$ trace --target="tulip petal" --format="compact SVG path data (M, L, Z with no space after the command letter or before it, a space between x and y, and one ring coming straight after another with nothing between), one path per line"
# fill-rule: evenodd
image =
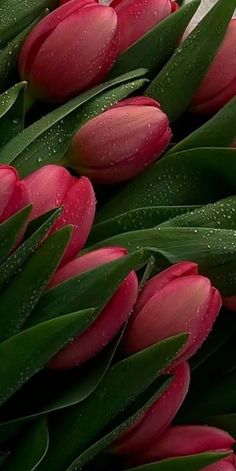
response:
M60 369L66 369L75 367L82 364L91 358L105 347L119 331L122 326L128 318L130 312L136 300L138 291L138 281L134 272L131 272L123 282L94 323L89 327L87 331L56 355L49 363L49 368Z
M206 467L201 470L204 471L235 471L236 467L235 469L234 465L228 462L224 461L221 461Z
M182 363L173 370L173 378L172 382L166 391L162 395L145 414L141 420L126 433L122 435L120 439L117 440L114 446L114 451L116 454L127 455L138 453L142 450L145 450L152 443L156 441L161 434L169 425L175 416L182 404L189 389L190 375L189 367L187 363Z

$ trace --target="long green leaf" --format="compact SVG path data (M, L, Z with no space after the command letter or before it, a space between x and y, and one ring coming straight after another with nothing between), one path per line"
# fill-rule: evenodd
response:
M202 126L197 129L183 140L173 147L167 154L179 152L187 149L203 147L226 147L233 143L235 139L236 135L236 97L234 97L215 115L208 121Z
M141 70L135 71L96 87L71 100L34 123L17 136L0 151L0 163L10 163L17 167L23 177L46 163L57 163L61 161L69 145L72 136L79 126L94 116L141 87L147 81L142 78L147 70Z
M64 471L78 456L81 453L87 449L104 429L120 412L125 409L156 380L163 369L175 356L186 340L186 335L176 337L172 338L148 348L114 365L109 371L100 385L92 395L80 404L72 407L65 412L58 414L50 428L51 441L48 452L39 469L45 471Z
M202 205L236 193L236 150L224 148L198 148L177 153L162 159L156 163L131 182L104 206L100 211L97 218L97 222L101 222L136 208L147 206L176 205Z
M173 218L178 215L194 210L197 206L154 206L152 207L143 207L132 210L111 219L109 219L101 223L95 224L92 230L87 244L89 245L113 236L120 233L128 232L140 229L150 228L160 224L165 221Z
M15 214L10 218L0 224L0 263L4 260L12 250L15 245L24 226L29 216L31 210L31 206L27 206L20 211Z
M3 93L0 97L0 147L4 145L9 141L14 138L17 134L23 130L24 124L24 96L25 92L26 82L22 82L15 85L11 88Z
M236 6L236 0L218 0L217 4L210 11L184 41L170 60L149 86L146 91L147 95L157 100L172 121L176 120L188 107L194 94L197 90L207 71L224 37L229 22Z
M30 471L34 471L38 466L44 457L47 451L49 443L49 439L46 418L44 417L39 419L29 427L27 431L23 434L17 442L13 450L8 459L4 464L3 471L15 471L19 470Z
M8 399L26 382L35 374L42 369L52 356L62 348L70 341L84 331L94 319L94 310L90 309L51 320L26 330L12 337L6 341L0 344L0 355L2 360L0 366L0 404L3 404Z
M0 287L7 283L16 273L21 267L24 263L35 251L39 247L60 213L60 208L50 213L47 217L46 221L42 223L40 227L28 238L24 241L21 244L0 266Z
M19 33L30 24L47 8L52 8L56 6L58 2L57 0L26 0L22 1L14 0L1 0L0 7L0 47L3 47Z
M131 71L139 67L144 67L148 69L151 74L157 73L169 58L178 44L182 35L198 7L200 3L200 0L193 0L193 1L165 19L148 32L140 39L119 56L114 67L110 73L110 77L115 77L120 75L123 73Z
M96 268L71 279L47 291L42 297L25 326L30 326L49 319L55 317L77 310L96 306L98 312L102 311L101 310L112 296L122 281L130 271L140 268L148 259L148 254L143 251L139 251L135 253Z
M203 453L196 455L187 456L167 459L154 463L143 465L133 468L128 469L127 471L189 471L202 471L206 467L211 464L215 463L225 457L227 457L227 453L213 452L209 452L207 453Z
M1 294L1 306L0 329L0 341L4 341L9 337L19 332L25 321L32 311L49 282L52 276L59 264L66 248L71 235L71 231L70 227L65 227L48 238L28 260L22 269ZM41 262L46 260L46 264Z
M16 72L18 56L24 41L31 30L49 11L46 11L30 25L21 32L6 45L6 47L0 50L0 90L4 90L8 85L9 81L12 81L15 70Z

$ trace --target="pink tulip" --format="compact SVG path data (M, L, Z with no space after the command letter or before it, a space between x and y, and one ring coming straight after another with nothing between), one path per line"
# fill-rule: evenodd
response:
M203 468L202 471L234 471L236 470L235 465L227 461L223 460L223 461L218 462Z
M108 184L125 181L133 177L142 171L159 157L161 153L165 150L170 141L172 135L167 116L162 112L158 103L150 98L142 97L136 97L129 99L123 100L115 106L89 121L75 134L67 156L70 165L80 173L88 176L93 180L99 183Z
M38 98L55 102L63 101L97 84L103 80L112 66L116 58L118 49L117 16L115 10L107 6L100 5L93 0L71 0L55 10L44 18L33 30L29 35L22 49L19 60L19 69L21 78L29 83L30 94Z
M228 102L236 93L236 19L232 19L228 28L228 30L222 44L219 49L217 54L210 67L207 74L201 84L199 89L192 102L191 111L201 114L212 114L216 112Z
M72 177L68 171L62 167L55 165L48 165L41 168L25 178L24 182L27 186L30 196L30 200L34 206L31 215L31 220L36 218L55 208L63 206L63 212L58 218L53 227L53 232L58 229L66 225L71 224L73 228L72 236L69 245L63 258L64 263L72 259L84 245L89 234L94 219L96 202L93 188L89 180L85 177L78 178Z
M30 203L30 199L28 190L26 184L22 181L20 181L19 176L15 168L7 165L0 165L0 223L4 221L22 209Z
M119 52L120 54L156 25L178 8L178 4L169 0L113 0L110 6L116 10L118 19L118 29L120 37L119 46Z
M87 331L58 353L49 363L49 367L56 369L66 369L75 367L82 364L91 358L105 347L119 331L127 319L137 298L138 286L138 281L135 272L131 272L121 284L117 290L94 323L89 327ZM50 288L66 280L79 275L84 272L113 261L125 256L127 252L125 249L118 247L100 249L82 256L73 260L59 270L51 281Z
M190 376L189 364L185 362L179 365L172 371L173 377L172 383L162 395L150 408L139 421L117 440L114 445L113 450L116 454L123 455L130 455L138 453L150 446L150 444L155 442L169 425L176 415L184 400L189 388Z
M158 440L144 451L137 455L131 460L137 463L147 463L164 459L183 456L198 454L206 452L214 452L221 451L230 452L236 441L226 432L220 429L203 425L185 425L181 426L170 426L162 435ZM203 471L215 471L222 468L207 468ZM231 471L231 468L225 464L223 470Z
M153 278L147 283L138 299L130 324L128 327L124 342L124 350L126 354L134 353L164 339L186 331L189 335L187 342L180 353L177 361L185 360L191 357L200 347L208 335L219 312L221 305L221 300L220 293L211 284L209 279L197 274L197 264L187 262L182 262L173 266L162 272Z

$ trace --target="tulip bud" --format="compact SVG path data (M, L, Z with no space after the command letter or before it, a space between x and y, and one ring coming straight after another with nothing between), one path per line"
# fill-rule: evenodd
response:
M179 426L170 426L158 439L158 440L143 452L142 452L132 460L136 463L147 463L164 459L183 456L192 455L208 452L226 451L230 452L236 441L226 432L220 429L203 425L181 425ZM207 471L212 468L207 468L203 469ZM225 468L217 468L221 470ZM214 466L212 470L215 471ZM228 471L226 464L226 470Z
M58 218L53 227L53 232L58 229L68 224L73 226L72 236L63 259L63 263L67 262L75 256L84 245L91 229L95 213L95 208L96 204L94 190L89 180L85 177L78 178L72 177L68 171L62 167L55 165L48 165L41 168L25 178L24 182L27 186L30 195L30 199L33 205L33 209L31 215L31 220L36 218L57 207L63 206L63 212Z
M123 455L130 455L138 453L150 446L151 443L154 443L169 425L176 415L184 400L189 388L190 376L189 364L185 362L179 365L171 372L173 375L173 380L165 392L156 401L137 423L133 426L118 439L113 446L113 450L116 454Z
M30 203L30 199L29 194L27 187L23 181L20 181L19 176L15 168L7 165L0 165L0 223L4 221L22 209Z
M191 106L191 111L201 114L212 114L216 112L228 102L236 93L236 19L232 19L229 25L227 32L215 58L212 63L193 100Z
M88 176L93 180L99 183L108 184L125 181L133 177L142 171L159 157L161 153L165 150L170 141L172 135L167 116L161 110L158 103L150 98L142 97L137 97L128 99L122 101L116 105L88 122L78 130L73 139L67 157L70 165L80 173Z
M110 6L116 10L118 21L118 29L120 37L119 46L119 52L120 54L156 25L178 8L178 4L169 0L113 0Z
M58 353L49 363L49 368L60 369L66 369L75 367L81 365L103 349L119 331L127 319L137 298L138 288L138 281L135 272L131 272L121 284L117 290L93 324L80 336ZM118 259L126 255L126 250L118 247L100 249L82 256L73 260L58 270L48 287L52 287L84 272Z
M21 78L29 83L30 94L38 98L54 102L61 102L101 82L106 76L116 59L118 46L117 23L117 16L115 10L107 6L100 5L92 0L71 0L49 14L32 30L23 46L19 60L19 69Z
M182 262L173 266L162 272L150 280L145 286L136 304L124 341L124 350L126 354L131 354L169 337L185 332L189 334L188 339L177 360L180 361L190 358L200 347L208 335L219 312L221 305L221 300L220 293L211 284L209 279L197 274L197 265L189 262Z

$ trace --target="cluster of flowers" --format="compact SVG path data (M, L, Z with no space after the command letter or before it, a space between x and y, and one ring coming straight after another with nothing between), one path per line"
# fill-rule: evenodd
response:
M169 457L219 450L231 451L234 441L226 432L208 426L170 425L181 405L188 391L190 379L190 372L187 360L198 350L210 332L221 307L221 297L219 291L213 287L209 279L199 274L197 265L190 262L181 262L160 273L147 282L139 293L137 276L133 271L126 277L94 323L81 336L65 347L49 362L48 367L54 369L69 369L85 363L105 347L118 332L129 318L129 322L122 345L123 354L128 355L139 351L159 341L184 331L189 333L188 341L167 372L173 374L173 380L167 389L138 422L114 443L112 452L126 457L130 463L140 464ZM32 211L28 222L61 205L63 209L54 226L52 232L67 224L73 225L72 236L59 268L54 275L47 289L52 289L59 284L84 272L126 256L126 250L121 247L105 247L79 256L79 252L84 245L88 236L94 220L96 203L95 194L91 183L87 177L74 177L63 167L48 164L21 181L14 167L0 166L0 223L28 204L32 204ZM234 458L232 454L228 459L205 469L213 471L231 471L235 469Z

